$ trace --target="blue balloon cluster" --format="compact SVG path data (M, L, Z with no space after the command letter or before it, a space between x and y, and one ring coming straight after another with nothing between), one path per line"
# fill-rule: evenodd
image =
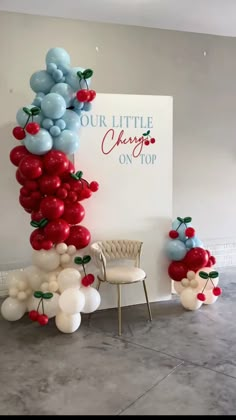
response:
M195 235L189 238L186 234L186 229L192 227L192 221L191 217L187 217L183 218L177 217L172 224L172 229L169 235L171 236L167 242L166 247L166 254L168 259L172 261L180 261L184 258L188 251L192 248L199 247L204 248L204 246L200 239Z
M31 122L28 115L23 109L31 110L36 107L39 108L38 115L33 116L33 121L40 125L40 130L34 135L26 132L26 137L22 140L22 144L32 153L38 155L43 155L53 148L61 151L68 155L76 152L79 146L79 138L78 134L80 126L80 116L82 112L90 111L92 106L90 102L79 102L76 97L77 91L81 89L88 89L91 82L91 77L84 80L78 77L77 72L83 72L84 68L78 67L72 68L69 54L62 48L51 48L46 55L46 70L40 70L34 73L30 79L30 85L36 95L32 103L26 107L18 110L16 117L19 126L25 127L27 121Z

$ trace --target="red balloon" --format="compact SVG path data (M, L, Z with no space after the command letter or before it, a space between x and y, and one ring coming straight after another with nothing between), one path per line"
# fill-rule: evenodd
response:
M42 174L43 170L42 160L38 157L33 155L28 155L30 156L26 156L20 161L19 168L20 171L23 176L30 180L33 179L39 178Z
M83 226L79 225L77 226L71 226L70 230L70 234L66 242L67 245L73 245L77 248L75 249L80 249L84 248L89 244L91 239L91 235L88 229Z
M188 269L196 272L197 271L202 268L206 266L208 262L209 256L207 252L207 251L202 248L198 247L194 248L193 248L188 251L183 261L184 261L184 263L188 268Z
M70 224L75 225L81 222L83 219L85 215L85 211L83 206L79 203L71 203L70 205L66 205L64 210L63 219L67 221Z
M87 199L92 195L92 191L89 188L85 187L79 192L78 197L78 201L83 201L81 200Z
M171 279L175 280L176 281L180 281L187 276L188 269L185 264L181 261L174 261L172 262L171 262L168 268L168 273Z
M62 180L65 181L72 179L70 175L71 174L75 172L75 168L73 163L69 160L69 163L68 168L65 173L62 174Z
M20 195L19 197L19 201L21 205L24 209L28 209L25 211L30 212L31 212L34 210L38 210L40 205L40 199L35 197L30 196L26 196Z
M33 210L31 214L31 220L33 220L37 222L39 222L43 219L43 215L40 209L38 210Z
M23 176L19 170L19 169L16 170L16 174L15 177L16 175L16 180L17 180L19 184L24 185L27 179Z
M13 148L10 153L10 160L13 165L18 166L20 162L25 156L30 155L29 151L25 148L26 147L21 145Z
M69 161L66 155L62 152L58 150L52 150L43 156L43 161L46 172L50 175L61 175L67 171L68 171L69 165Z
M51 220L59 219L62 215L64 211L64 202L58 198L50 196L42 199L40 206L40 209L42 213L44 218Z
M44 229L45 237L46 239L51 241L55 244L61 243L66 241L66 240L69 236L70 232L70 228L68 224L65 220L61 219L57 219L49 222Z
M45 239L43 230L38 228L33 231L30 236L30 242L33 249L37 250L41 250L42 248L42 243L44 239Z
M30 191L37 191L38 189L38 183L36 181L30 180L26 180L25 184L24 185L25 188Z
M39 180L38 179L40 191L44 194L51 195L55 193L57 189L61 186L61 181L58 175L43 175Z

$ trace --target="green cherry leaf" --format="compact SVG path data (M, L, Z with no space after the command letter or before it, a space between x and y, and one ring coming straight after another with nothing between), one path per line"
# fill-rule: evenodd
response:
M75 257L74 259L74 263L80 265L84 264L83 263L83 258L79 257Z
M46 299L47 300L52 298L53 297L53 293L47 292L42 294L43 299Z
M199 275L202 279L208 279L209 277L208 273L204 272L205 271L201 271L200 270Z
M89 255L85 255L83 258L83 264L87 264L91 261L91 257Z
M37 298L42 298L43 296L43 292L39 291L35 291L34 293L34 297Z
M72 173L70 174L73 179L78 180L78 178L76 174Z
M145 136L143 137L147 136L147 133L143 133L142 136Z
M192 219L191 217L185 217L184 219L184 223L191 223Z
M148 136L150 134L150 130L148 130L147 133Z
M182 223L184 222L184 219L180 218L182 217L177 217L177 220Z
M32 115L31 110L26 107L23 107L23 111L29 116L31 116Z
M35 221L32 220L30 223L31 226L37 228L39 227L39 223Z
M216 271L212 271L209 273L209 277L212 279L217 278L219 275L220 274Z
M83 79L83 72L79 71L77 72L77 76L81 79Z
M93 73L93 70L91 69L86 69L83 73L83 77L84 79L88 79L92 77Z
M82 179L83 175L83 172L82 171L78 171L77 173L76 171L76 175L78 180Z
M48 223L48 219L44 218L40 220L39 224L39 228L41 228L45 227Z
M33 107L31 110L32 115L34 116L39 115L40 111L40 108L36 107Z

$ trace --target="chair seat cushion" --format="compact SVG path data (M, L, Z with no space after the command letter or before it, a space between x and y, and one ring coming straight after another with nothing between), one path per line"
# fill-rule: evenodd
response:
M106 278L107 282L115 284L124 283L131 283L135 282L142 281L146 278L146 273L141 269L136 267L128 266L115 266L106 269ZM100 274L99 277L102 280L104 280Z

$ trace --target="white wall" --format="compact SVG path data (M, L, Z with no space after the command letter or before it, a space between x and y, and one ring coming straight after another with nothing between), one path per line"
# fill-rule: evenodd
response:
M13 167L8 160L8 153L15 144L11 137L10 131L14 124L16 111L22 106L31 102L32 94L29 85L29 78L34 71L44 67L45 52L52 46L62 46L70 52L74 65L80 64L95 69L94 87L97 91L111 93L126 93L167 95L174 96L174 215L192 215L200 238L235 237L236 233L235 215L236 207L234 180L236 173L235 144L236 140L236 127L235 108L236 86L235 80L236 60L235 55L236 39L201 35L170 31L99 24L5 13L0 13L0 86L1 98L0 131L1 150L0 159L1 176L0 181L1 203L0 208L1 248L0 263L29 259L31 249L27 240L31 229L28 224L29 218L21 209L17 201L18 186L13 175Z

